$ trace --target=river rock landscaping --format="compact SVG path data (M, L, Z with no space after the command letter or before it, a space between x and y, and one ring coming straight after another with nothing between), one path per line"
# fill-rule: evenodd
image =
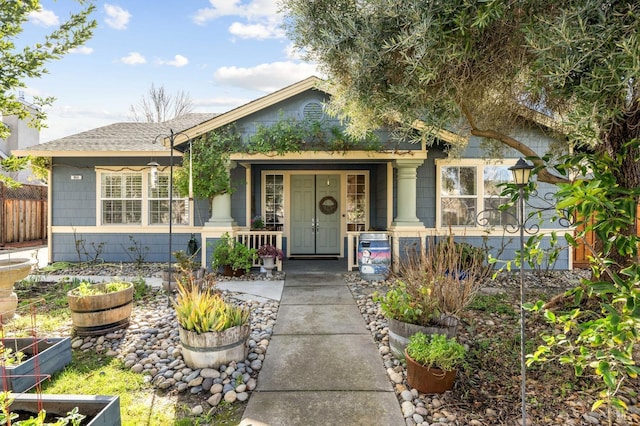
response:
M387 323L372 295L376 290L384 291L388 283L363 281L357 272L343 274L367 325L378 347L381 359L398 396L398 402L407 426L458 425L517 425L520 415L519 338L519 280L506 275L495 281L488 282L477 302L466 311L458 337L468 350L468 364L459 372L454 390L440 395L424 395L408 387L404 363L393 356L389 348ZM277 317L279 302L243 301L228 291L224 295L251 309L251 332L247 359L218 367L192 370L182 360L175 313L168 302L167 293L155 288L151 294L135 304L128 328L97 337L74 337L72 344L75 351L91 351L122 360L126 368L142 375L156 390L157 397L179 397L189 408L189 415L199 419L197 424L236 424L245 404L259 380L259 375ZM528 425L607 425L605 412L591 412L590 408L597 395L597 389L589 378L575 379L571 370L554 364L530 367L527 371ZM528 293L532 300L560 293L578 283L582 272L560 272L543 276L527 274ZM125 264L67 268L63 272L65 276L86 275L161 277L163 265L129 265ZM630 407L626 416L615 415L614 425L625 426L640 424L640 410L638 406L639 385L637 381L622 386L621 394ZM536 338L546 326L543 320L531 318L527 322L527 335L533 348L538 343ZM236 406L239 410L230 422L215 417L218 408ZM264 274L249 274L239 278L218 277L218 279L264 279ZM54 334L68 337L72 331L70 322ZM273 279L285 279L285 273L275 271Z

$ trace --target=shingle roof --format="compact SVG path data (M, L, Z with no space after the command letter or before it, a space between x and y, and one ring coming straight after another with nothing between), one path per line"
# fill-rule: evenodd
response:
M129 152L152 151L161 151L161 138L168 135L171 129L175 133L191 128L218 115L214 113L191 113L184 116L160 123L121 122L112 124L65 137L27 148L23 151L53 152L76 151L92 152L111 151Z

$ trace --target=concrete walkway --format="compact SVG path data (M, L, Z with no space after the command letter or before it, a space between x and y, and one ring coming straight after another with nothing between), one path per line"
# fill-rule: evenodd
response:
M286 278L275 328L258 380L258 386L252 394L240 425L244 426L355 425L371 425L400 426L405 424L398 402L375 344L349 290L340 274L325 273L297 274L288 272Z

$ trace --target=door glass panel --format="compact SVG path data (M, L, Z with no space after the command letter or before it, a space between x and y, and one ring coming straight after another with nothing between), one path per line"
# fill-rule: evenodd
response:
M366 199L365 176L364 174L349 174L347 177L347 231L362 231L366 230Z
M284 224L284 179L282 174L267 174L265 177L265 226L267 230L276 231L281 231Z

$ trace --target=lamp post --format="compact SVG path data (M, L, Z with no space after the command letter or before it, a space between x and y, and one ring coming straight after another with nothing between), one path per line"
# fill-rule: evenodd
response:
M170 170L168 194L169 196L169 204L168 208L169 217L168 224L169 228L168 249L168 282L167 289L168 299L167 301L169 306L171 306L171 295L172 273L172 242L173 220L173 169L174 155L175 141L177 137L182 136L186 138L185 141L189 141L189 136L182 132L174 132L171 128L168 135L157 135L153 143L157 143L159 139L169 139L170 157L170 161L169 170Z
M524 308L525 298L524 273L524 233L526 221L525 212L524 191L524 187L528 185L531 171L534 167L527 163L524 159L520 158L515 165L509 168L512 173L514 182L518 188L518 212L517 217L520 236L520 294L521 302L520 306L521 336L521 393L522 415L522 425L526 426L526 369L525 346L525 312Z

